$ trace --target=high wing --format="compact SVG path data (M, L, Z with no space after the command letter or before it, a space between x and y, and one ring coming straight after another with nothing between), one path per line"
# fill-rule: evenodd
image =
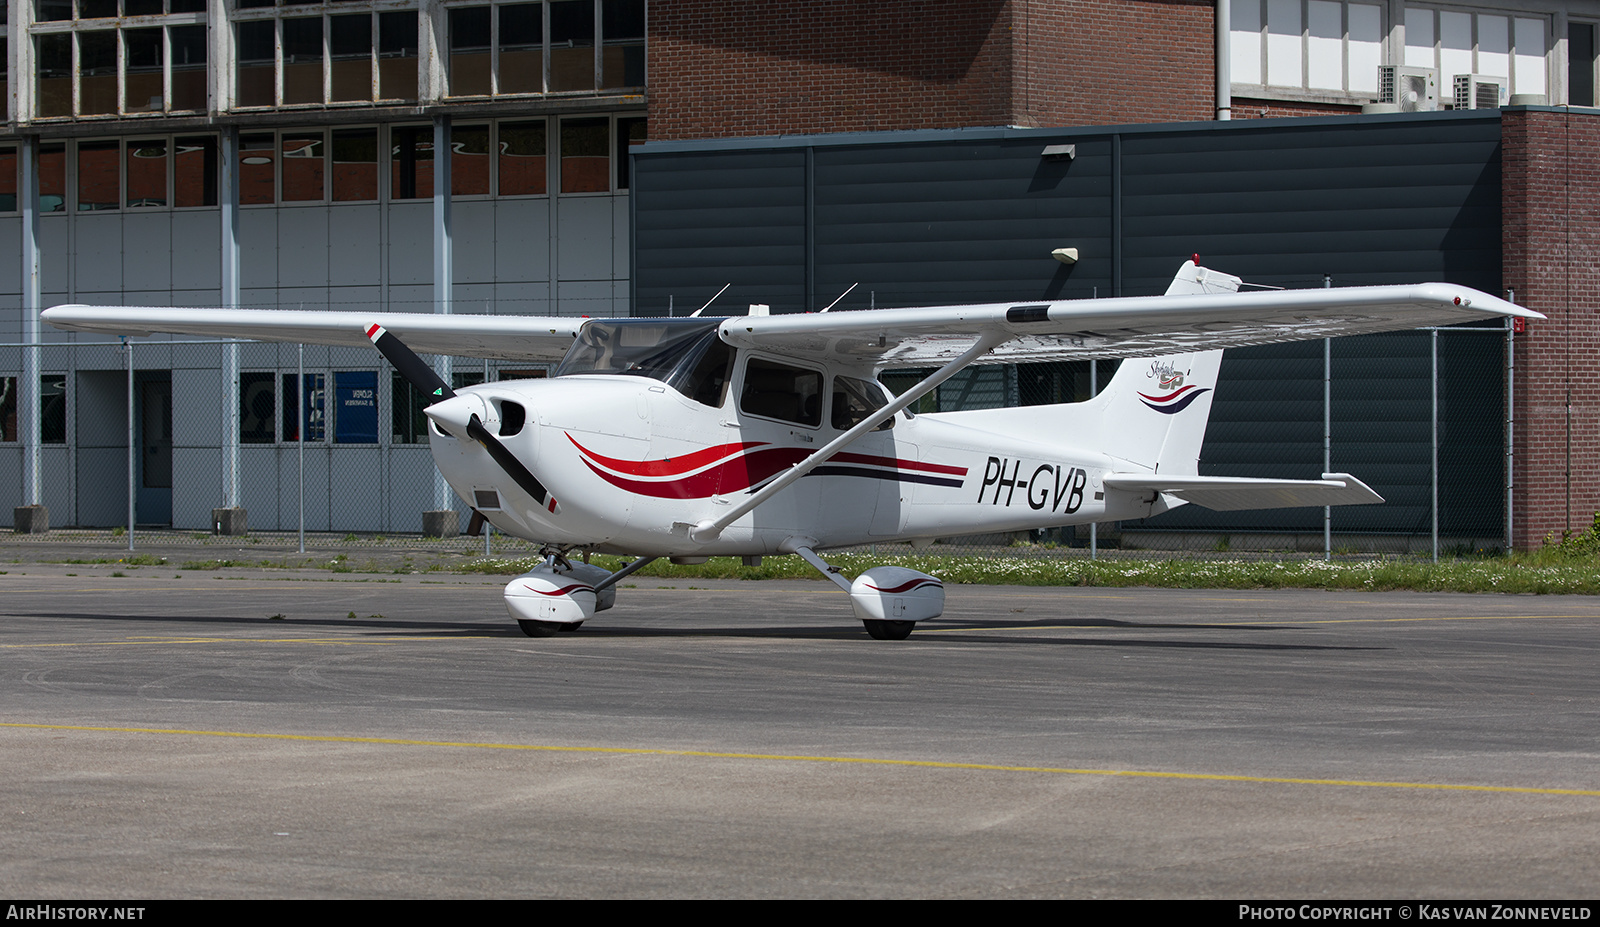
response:
M44 311L41 318L59 328L116 335L144 335L164 333L238 338L278 342L370 347L366 332L374 323L399 337L415 352L513 360L558 361L564 356L586 319L565 317L465 315L335 311L214 309L153 307L61 305Z
M1540 319L1544 316L1468 287L1443 283L1365 287L1233 292L1239 279L1208 271L1186 262L1168 295L1102 299L1003 303L728 318L719 327L724 340L736 346L878 369L933 366L962 355L984 336L1002 342L972 362L983 363L1149 356L1451 324L1507 316ZM329 311L206 309L65 305L46 310L41 317L58 328L118 335L178 334L365 347L367 327L378 323L417 352L516 360L560 360L585 322L583 318Z
M1321 480L1284 480L1197 476L1171 476L1111 473L1104 477L1104 486L1109 490L1125 490L1167 494L1208 509L1224 511L1271 508L1382 503L1383 499L1362 481L1347 473L1324 473Z
M1443 283L1364 287L1207 293L1142 297L874 310L732 318L722 324L723 339L738 346L883 369L933 366L963 353L984 333L1002 333L1012 337L974 362L989 363L1150 356L1461 323L1511 315L1538 320L1544 316L1472 288Z

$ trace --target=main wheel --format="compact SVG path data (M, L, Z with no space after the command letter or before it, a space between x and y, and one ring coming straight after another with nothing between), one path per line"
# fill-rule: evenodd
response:
M862 620L866 630L870 637L879 640L903 640L909 637L915 625L913 621L875 620Z
M582 625L584 621L574 621L559 624L558 630L562 632L572 632L578 630Z
M563 623L557 622L548 622L524 619L518 619L518 624L525 635L531 637L547 637L554 636L559 630L564 630Z

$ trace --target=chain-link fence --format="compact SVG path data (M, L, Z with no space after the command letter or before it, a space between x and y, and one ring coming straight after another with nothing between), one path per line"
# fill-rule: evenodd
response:
M459 531L469 527L471 510L441 484L427 444L424 399L375 353L365 349L215 341L143 340L0 345L0 519L33 500L18 407L24 350L39 352L41 441L36 493L55 529L46 538L116 537L137 548L141 535L164 544L214 544L220 527L213 510L235 504L245 510L252 543L273 547L368 545L422 542L424 512L453 506ZM1388 500L1380 506L1219 513L1188 506L1144 521L947 540L936 549L958 553L1185 550L1197 553L1251 550L1450 552L1501 547L1508 532L1509 441L1506 358L1509 333L1503 328L1448 328L1244 349L1226 354L1200 467L1202 474L1306 479L1328 470L1355 473ZM922 412L1085 400L1112 378L1117 361L973 366L920 402ZM452 385L547 376L546 365L451 358ZM517 538L461 538L433 543L500 553L531 549ZM221 397L235 357L238 372L237 421ZM917 373L896 372L883 378L894 389Z

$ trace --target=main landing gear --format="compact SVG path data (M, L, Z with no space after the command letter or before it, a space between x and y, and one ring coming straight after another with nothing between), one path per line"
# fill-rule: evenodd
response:
M850 595L853 610L870 637L876 640L906 640L919 621L942 615L944 600L943 583L933 576L906 568L889 566L874 567L863 572L852 582L845 579L836 568L826 563L810 547L796 546L793 551Z

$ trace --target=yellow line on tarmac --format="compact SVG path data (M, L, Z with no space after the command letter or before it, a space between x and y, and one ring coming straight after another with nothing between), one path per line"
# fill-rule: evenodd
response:
M0 722L0 728L168 735L285 741L566 753L657 756L839 764L1068 775L1270 784L1312 785L1325 786L1600 797L1600 790L1588 790L1503 786L1256 776L1169 772L1165 771L1064 768L818 755L793 755L641 748L599 747L440 741L327 735L278 734L226 731L87 726L32 723Z

